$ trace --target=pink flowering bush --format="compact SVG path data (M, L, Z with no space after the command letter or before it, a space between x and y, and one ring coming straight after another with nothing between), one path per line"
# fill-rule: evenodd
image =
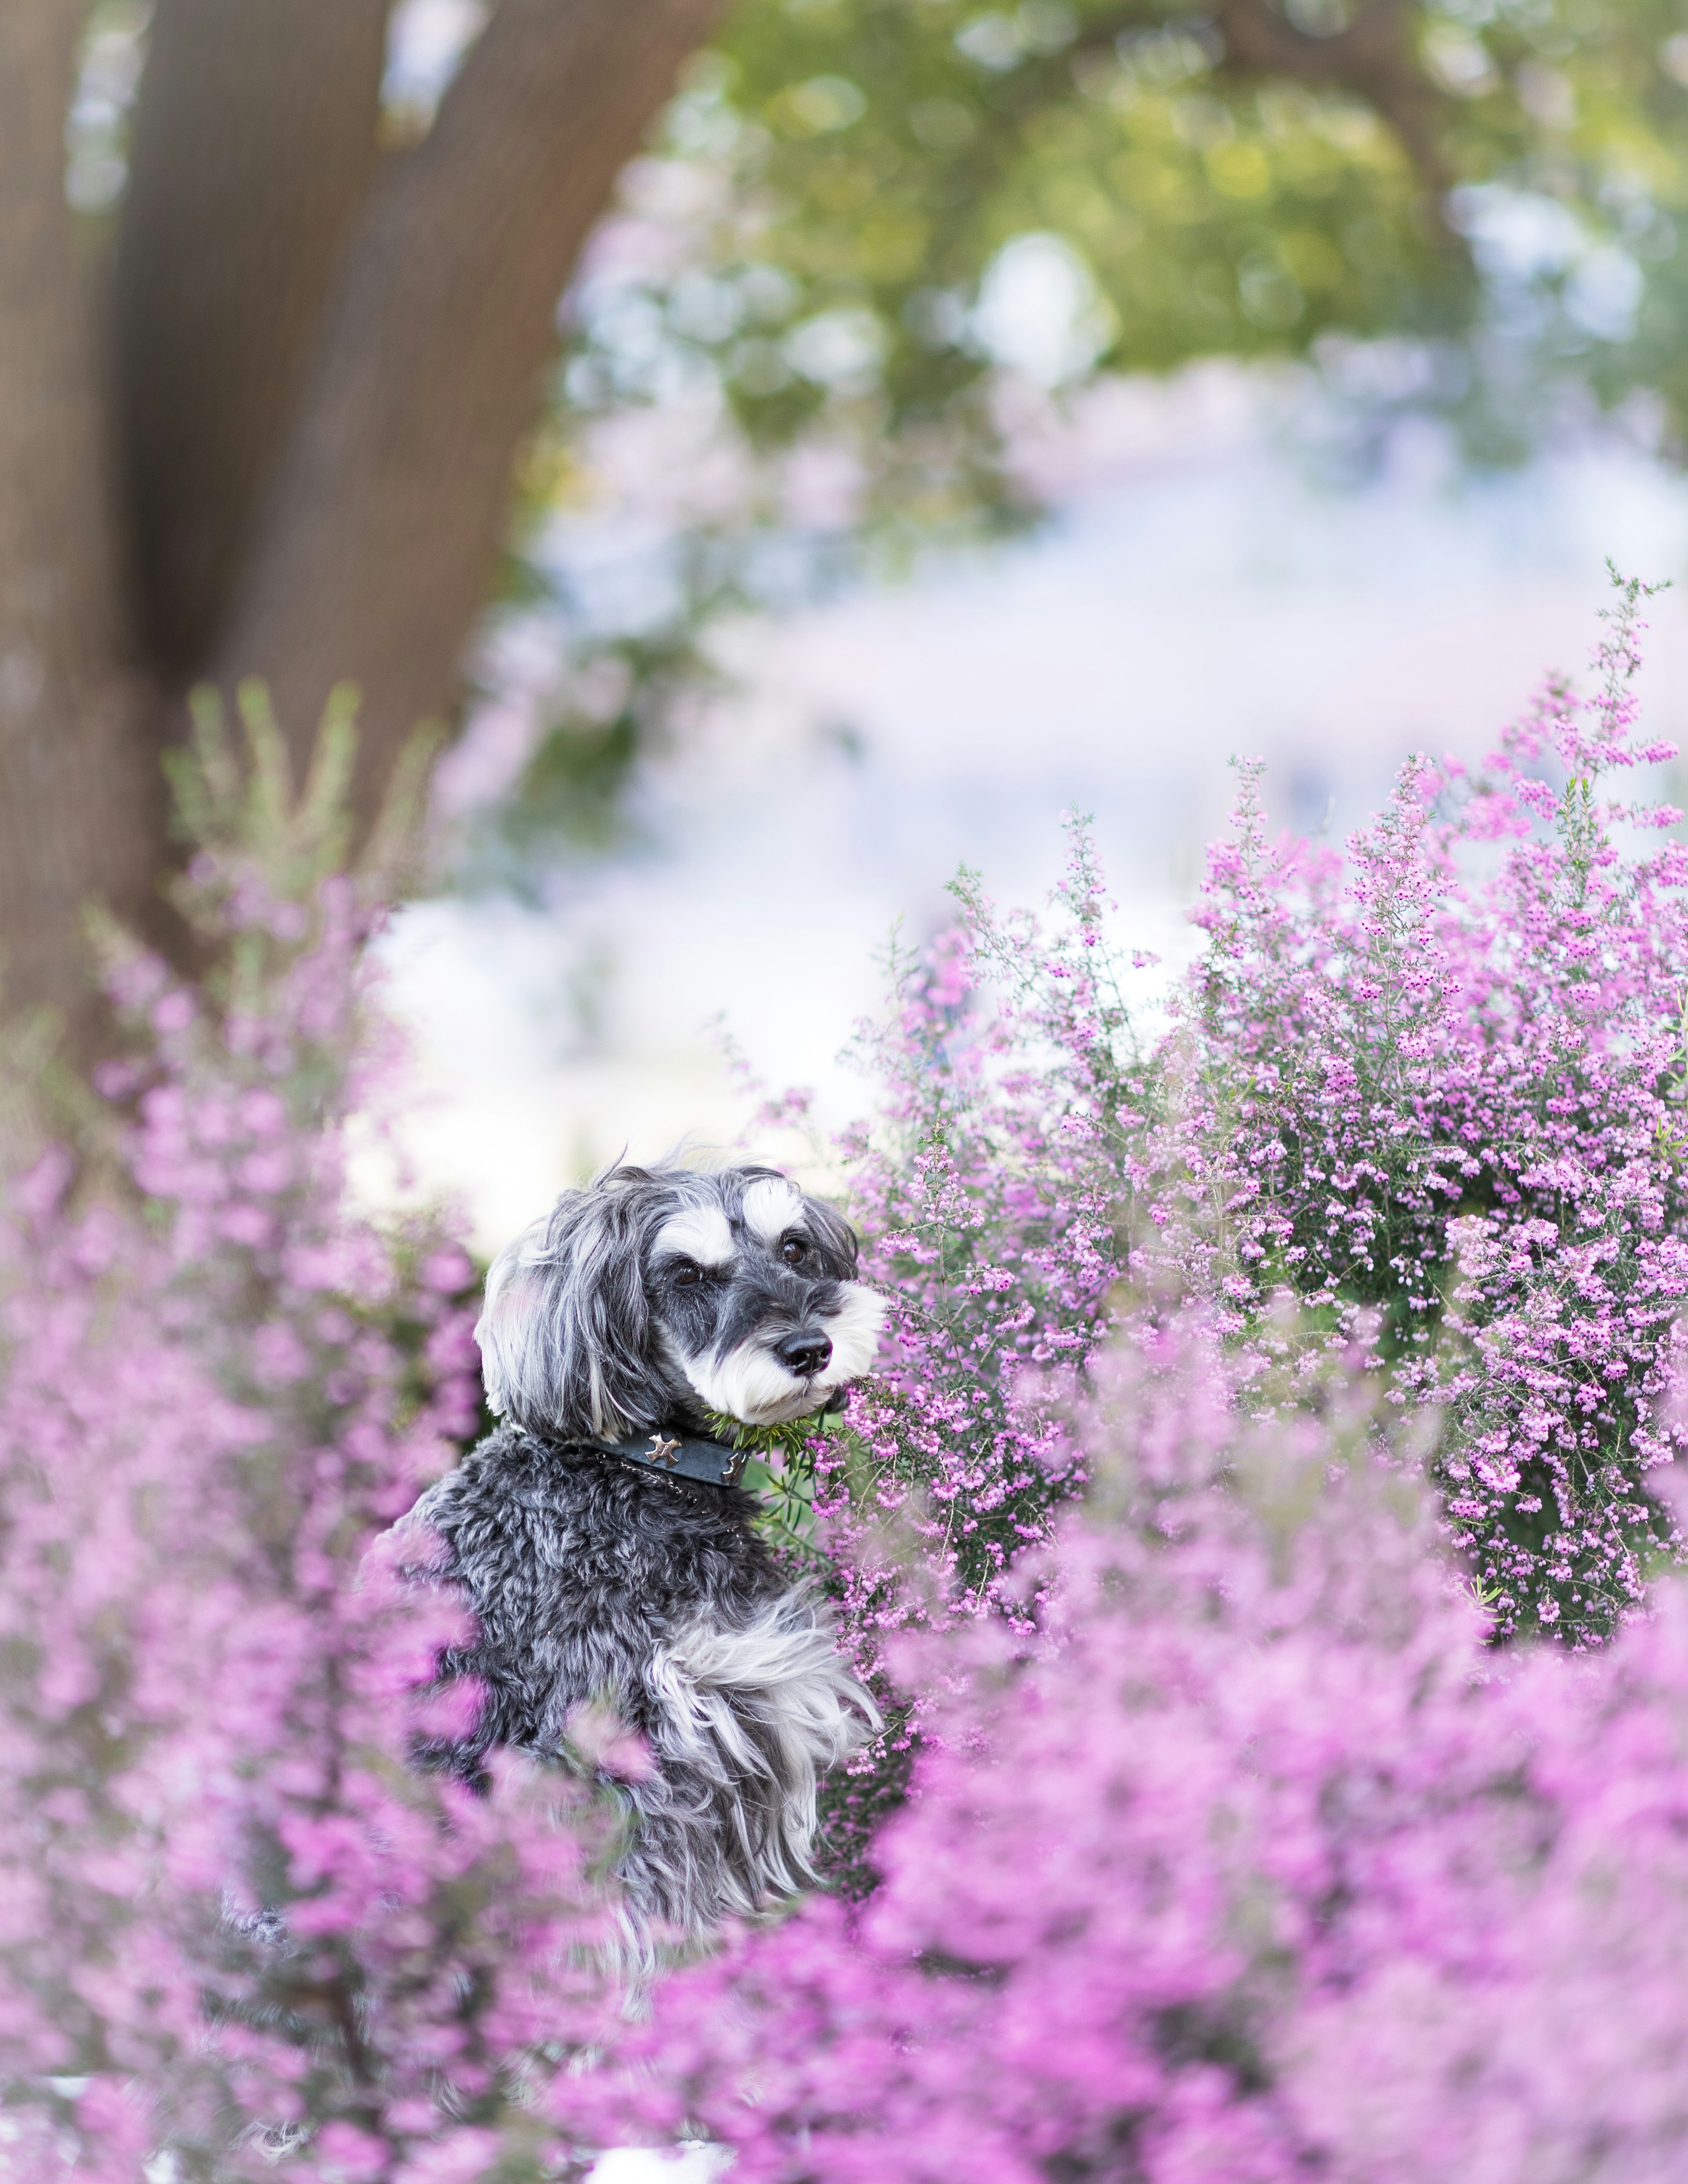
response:
M51 1145L13 1175L0 1241L0 1738L1 2176L24 2181L308 2177L322 2184L534 2177L559 2142L533 2097L598 2031L604 2007L590 1957L610 1907L599 1872L611 1837L607 1816L579 1774L505 1769L485 1800L409 1766L410 1740L435 1724L421 1695L450 1622L426 1590L404 1585L370 1544L454 1455L477 1412L466 1256L426 1223L381 1227L348 1200L346 1122L371 1098L363 951L376 918L373 888L333 876L335 738L310 795L291 803L273 731L255 714L253 781L208 730L192 807L202 838L181 900L219 969L197 992L115 934L107 939L111 988L133 1035L133 1056L100 1072L111 1121L82 1117L81 1166Z
M899 970L893 1021L866 1039L878 1111L841 1149L868 1267L893 1305L883 1368L824 1435L766 1455L797 1552L825 1552L846 1638L894 1703L892 1731L834 1797L834 1857L847 1883L674 1975L632 2025L606 1969L619 1809L605 1781L643 1758L601 1708L553 1766L500 1764L484 1798L415 1766L417 1744L462 1727L429 1678L459 1625L382 1535L477 1427L471 1267L444 1226L359 1211L346 1165L390 1070L363 966L382 884L340 871L341 726L298 800L260 710L242 763L209 729L178 785L198 849L181 900L214 969L195 987L114 933L104 948L131 1050L45 1123L27 1053L0 1083L8 1200L0 1233L0 2177L529 2184L579 2173L594 2145L701 2129L733 2147L746 2184L951 2184L959 2178L1262 2184L1316 2174L1362 2184L1663 2184L1688 2166L1681 1964L1688 1939L1688 1617L1669 1467L1681 1440L1676 1325L1688 1288L1688 947L1675 813L1611 793L1613 777L1669 755L1635 731L1639 588L1625 588L1587 702L1557 683L1475 773L1416 760L1346 855L1267 837L1251 777L1201 897L1207 947L1154 1039L1137 1029L1083 827L1049 921L999 911L964 874L957 929Z
M1635 735L1639 585L1624 585L1596 659L1601 684L1591 701L1554 682L1474 775L1453 761L1409 763L1387 811L1351 844L1348 861L1299 843L1268 844L1246 778L1234 838L1213 852L1199 918L1210 939L1183 1005L1184 1034L1167 1056L1178 1088L1156 1184L1173 1262L1244 1340L1276 1288L1291 1287L1346 1341L1372 1314L1368 1361L1390 1366L1396 1405L1435 1400L1448 1418L1436 1465L1450 1539L1479 1573L1501 1631L1557 1627L1578 1641L1608 1633L1641 1602L1649 1567L1678 1549L1675 1521L1648 1489L1681 1440L1658 1409L1674 1369L1677 1323L1688 1289L1688 1199L1684 1188L1688 848L1656 835L1681 817L1671 806L1609 793L1627 771L1675 755Z
M1056 1453L1043 1407L1051 1374L1083 1374L1104 1337L1147 1291L1209 1301L1222 1333L1261 1369L1284 1345L1270 1330L1273 1298L1291 1293L1314 1314L1295 1340L1312 1369L1322 1346L1359 1344L1401 1408L1434 1400L1447 1420L1435 1464L1450 1544L1470 1558L1503 1633L1551 1628L1580 1643L1607 1635L1641 1602L1649 1568L1677 1552L1675 1520L1647 1485L1679 1439L1661 1412L1688 1281L1687 1094L1688 849L1656 835L1680 816L1669 806L1607 794L1613 777L1674 753L1635 734L1641 586L1622 587L1587 701L1556 681L1474 774L1454 762L1410 761L1387 810L1340 855L1320 844L1267 838L1252 772L1245 768L1233 836L1213 849L1197 915L1207 946L1173 994L1172 1033L1145 1042L1122 999L1123 961L1104 932L1102 883L1080 825L1050 925L997 911L964 874L961 921L922 962L900 964L893 1020L867 1037L881 1112L841 1147L874 1273L894 1301L888 1371L818 1457L816 1502L838 1547L846 1611L871 1655L879 1633L933 1613L1017 1612L999 1580L1084 1474L1082 1455ZM911 1591L874 1543L885 1512L904 1512L927 1545L925 1584Z
M1052 1423L1041 1413L1033 1390L1051 1368L1081 1368L1107 1329L1104 1299L1123 1264L1119 1228L1123 1160L1142 1135L1146 1062L1132 1075L1131 1028L1100 934L1100 883L1086 838L1075 827L1057 930L1047 936L1022 915L1000 919L968 873L959 885L966 922L939 943L927 964L896 963L894 1021L862 1034L880 1102L874 1128L849 1133L842 1148L871 1273L889 1296L892 1317L880 1372L854 1402L850 1444L822 1458L818 1507L851 1542L842 1578L852 1601L911 1613L905 1586L885 1585L866 1538L849 1528L851 1512L900 1518L922 1541L955 1607L1006 1602L1000 1582L1023 1547L1044 1535L1047 1510L1066 1489ZM992 1009L978 1006L987 981L994 982Z
M1316 2175L1351 2184L1664 2184L1688 2164L1688 1592L1668 1580L1653 1615L1588 1660L1552 1647L1493 1652L1486 1616L1448 1573L1415 1463L1383 1458L1357 1358L1327 1362L1299 1401L1246 1405L1210 1322L1184 1315L1102 1362L1072 1428L1091 1485L1019 1567L1017 1589L1042 1603L1033 1627L983 1618L895 1644L895 1673L925 1694L927 1734L908 1802L879 1837L880 1888L863 1908L822 1898L668 1983L636 2052L645 2070L598 2096L660 2134L688 2118L733 2146L744 2184L1045 2184L1051 2177L1153 2184L1280 2184Z
M877 1113L835 1148L864 1243L863 1273L883 1289L890 1309L877 1372L850 1396L847 1429L826 1433L811 1450L812 1502L845 1632L864 1670L877 1675L888 1730L826 1788L829 1869L847 1891L869 1885L864 1862L873 1830L900 1796L921 1708L882 1674L886 1644L897 1632L1002 1615L1017 1624L1033 1611L1011 1574L1027 1546L1046 1539L1051 1511L1083 1484L1083 1462L1061 1435L1050 1394L1088 1365L1110 1328L1109 1293L1125 1269L1125 1205L1159 1095L1155 1060L1139 1048L1103 929L1103 886L1085 831L1075 823L1051 928L1022 912L999 913L967 872L957 883L963 921L922 960L894 956L891 1019L860 1032L859 1056L873 1078ZM804 1111L801 1095L763 1108L764 1122L787 1123Z

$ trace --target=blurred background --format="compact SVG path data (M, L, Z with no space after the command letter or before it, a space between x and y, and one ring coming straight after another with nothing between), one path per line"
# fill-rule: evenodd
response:
M1092 812L1125 932L1173 969L1191 952L1184 914L1228 802L1233 754L1264 755L1277 818L1340 835L1415 749L1478 755L1549 669L1582 666L1612 561L1650 580L1687 574L1688 11L1663 0L649 0L629 26L600 0L15 1L0 38L0 186L51 123L78 332L42 337L41 270L0 212L0 307L47 359L0 466L15 513L0 518L0 775L14 833L0 894L15 983L76 1015L51 904L94 884L170 945L153 876L170 852L148 785L190 685L265 677L300 757L330 686L358 682L366 723L354 813L364 833L418 719L440 724L426 877L383 944L393 1003L415 1041L417 1091L403 1135L421 1188L459 1195L489 1246L604 1158L734 1137L744 1112L721 1032L763 1080L811 1086L823 1122L846 1118L856 1095L839 1050L878 997L885 943L933 932L962 860L1000 897L1038 900L1059 870L1062 811ZM103 451L81 506L99 576L39 566L66 465L43 479L42 424L86 381L86 405L64 429ZM69 710L86 727L54 796L97 813L42 877L42 723ZM1661 732L1685 726L1688 625L1670 594L1656 604L1646 696Z

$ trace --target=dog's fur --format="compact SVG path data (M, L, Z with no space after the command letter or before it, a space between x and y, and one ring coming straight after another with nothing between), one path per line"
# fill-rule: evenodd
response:
M462 1590L479 1625L476 1640L442 1663L443 1675L477 1677L487 1692L472 1736L430 1755L474 1779L493 1746L554 1756L582 1704L603 1703L647 1739L655 1769L625 1786L635 1825L620 1872L636 1923L695 1935L766 1907L811 1880L817 1779L877 1722L872 1700L835 1652L825 1610L805 1586L785 1584L752 1524L749 1495L643 1468L588 1445L660 1428L707 1431L711 1410L755 1424L806 1416L872 1363L883 1307L854 1277L856 1240L836 1212L764 1167L702 1172L673 1164L615 1167L584 1190L568 1192L493 1263L477 1333L489 1401L505 1422L423 1497L407 1522L439 1543L416 1566Z

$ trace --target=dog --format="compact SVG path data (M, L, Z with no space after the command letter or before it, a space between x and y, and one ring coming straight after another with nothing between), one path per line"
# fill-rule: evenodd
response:
M618 1871L628 1917L639 1935L701 1938L731 1917L750 1918L813 1882L817 1780L879 1726L873 1699L838 1654L824 1602L782 1576L753 1523L758 1505L738 1483L744 1459L711 1429L716 1418L765 1426L821 1411L872 1364L883 1315L883 1301L856 1280L857 1239L840 1215L766 1166L703 1171L671 1162L616 1166L561 1198L493 1263L477 1329L488 1404L504 1422L422 1497L405 1523L432 1535L427 1575L457 1590L474 1614L477 1636L440 1661L441 1678L475 1677L485 1692L472 1734L421 1755L476 1782L492 1747L559 1756L582 1708L606 1708L645 1740L650 1771L619 1786L633 1824Z

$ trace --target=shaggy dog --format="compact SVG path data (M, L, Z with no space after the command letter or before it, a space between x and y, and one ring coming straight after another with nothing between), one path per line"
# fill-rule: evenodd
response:
M730 1914L750 1914L810 1881L817 1777L877 1724L872 1701L838 1657L822 1604L781 1577L751 1522L757 1506L737 1483L744 1459L709 1431L711 1412L754 1425L789 1421L817 1411L872 1362L883 1311L879 1299L855 1281L856 1239L838 1214L766 1167L707 1173L665 1164L616 1167L559 1202L494 1262L477 1330L488 1401L504 1422L421 1500L409 1519L444 1543L426 1574L460 1589L479 1625L476 1642L444 1657L443 1674L478 1678L486 1692L472 1736L426 1755L475 1780L491 1747L556 1755L576 1708L602 1704L647 1739L654 1769L625 1787L636 1823L619 1871L635 1926L701 1934Z

